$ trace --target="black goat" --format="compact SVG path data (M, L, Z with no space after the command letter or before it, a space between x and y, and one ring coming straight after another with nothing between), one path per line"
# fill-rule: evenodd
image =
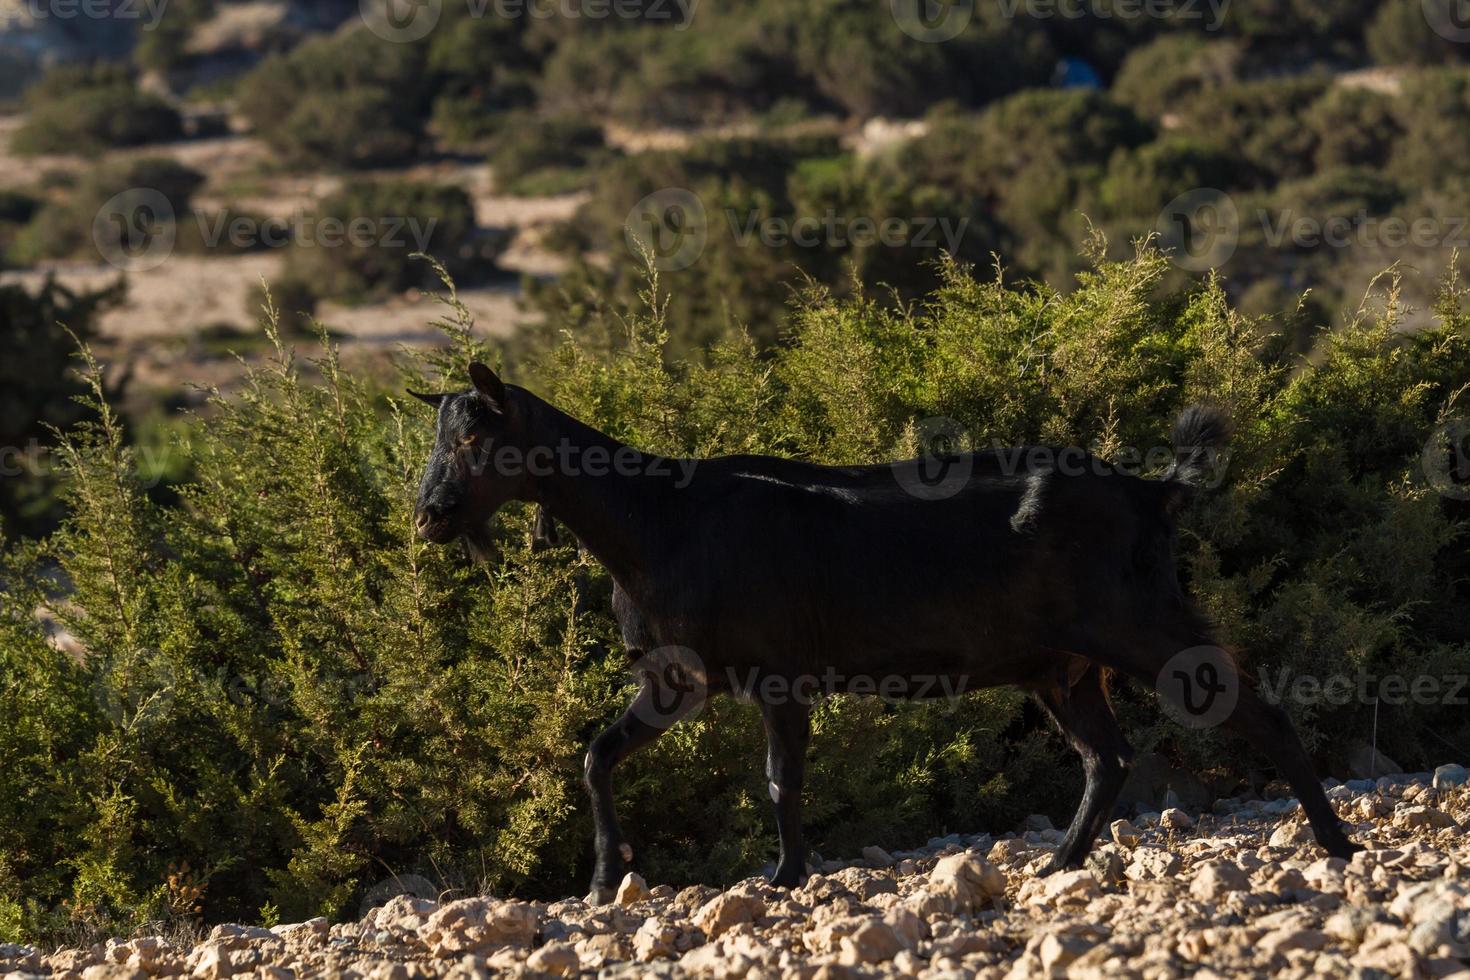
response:
M806 873L799 809L812 693L834 690L917 698L1011 683L1032 692L1083 758L1087 787L1052 868L1080 866L1115 804L1132 753L1108 701L1106 671L1153 686L1181 720L1225 724L1270 757L1297 795L1321 845L1338 857L1354 852L1285 713L1262 700L1218 646L1179 588L1174 560L1174 517L1227 437L1224 417L1208 408L1189 409L1176 423L1172 466L1166 480L1140 480L1080 450L1003 450L858 467L829 467L754 455L682 461L642 453L587 426L475 363L469 393L416 396L438 407L438 436L419 491L415 523L422 537L442 544L462 536L483 546L489 518L509 499L534 502L569 528L612 575L614 606L630 658L642 658L642 685L630 708L590 745L585 772L597 832L593 897L606 901L632 855L615 819L611 775L616 764L693 710L705 694L736 691L750 695L761 709L768 737L768 773L782 847L774 884L793 887Z

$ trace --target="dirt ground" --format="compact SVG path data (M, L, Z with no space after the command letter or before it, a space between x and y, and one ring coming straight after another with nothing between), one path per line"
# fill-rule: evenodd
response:
M412 875L399 880L399 893L354 921L332 924L323 918L270 928L228 924L196 937L139 936L49 953L23 945L0 946L0 974L55 980L148 980L153 977L402 980L575 977L623 980L662 978L849 980L910 977L945 980L1279 977L1360 980L1393 977L1470 979L1470 859L1464 831L1470 820L1470 772L1449 764L1438 771L1326 784L1335 809L1364 849L1349 860L1324 855L1305 826L1296 800L1222 800L1205 813L1170 809L1112 822L1083 869L1045 873L1063 834L1041 815L1005 835L953 834L910 852L867 847L860 858L820 862L803 886L787 892L754 877L727 889L650 883L630 872L614 895L546 902L436 893L430 882Z

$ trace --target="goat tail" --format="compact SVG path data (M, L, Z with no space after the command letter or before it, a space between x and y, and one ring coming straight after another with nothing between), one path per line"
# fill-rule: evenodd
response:
M1165 480L1183 484L1196 489L1219 482L1223 475L1228 443L1233 430L1228 414L1220 408L1204 404L1195 404L1185 409L1174 422L1171 440L1176 458L1164 475Z

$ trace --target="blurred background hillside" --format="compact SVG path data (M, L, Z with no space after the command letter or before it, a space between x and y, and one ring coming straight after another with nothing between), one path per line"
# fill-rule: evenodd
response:
M356 356L431 339L412 310L427 270L407 257L421 247L447 264L483 327L505 336L538 322L574 323L590 304L632 297L638 264L627 234L655 211L663 234L690 217L657 195L690 191L701 209L699 267L672 280L674 349L697 347L741 325L767 344L782 334L791 287L808 275L843 292L857 276L903 301L931 289L942 250L987 270L999 253L1010 279L1036 278L1069 289L1090 230L1104 231L1116 256L1149 232L1177 253L1178 281L1218 269L1243 312L1274 314L1301 351L1354 305L1371 275L1398 261L1411 270L1405 294L1422 308L1454 248L1470 242L1468 29L1457 22L1454 0L1030 0L923 2L630 0L616 4L506 0L395 0L379 3L196 0L8 0L0 17L0 281L38 295L50 277L82 297L127 280L73 327L95 326L114 364L129 366L131 409L191 397L177 381L229 385L239 372L230 350L250 356L262 277L272 281L284 310L317 313ZM359 221L362 240L335 247L330 231ZM889 232L866 239L855 218ZM804 219L815 234L789 234Z

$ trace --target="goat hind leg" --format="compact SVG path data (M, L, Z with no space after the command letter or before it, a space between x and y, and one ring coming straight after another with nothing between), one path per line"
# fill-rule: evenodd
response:
M1115 805L1123 785L1132 751L1111 708L1101 668L1093 664L1069 690L1059 685L1037 692L1040 702L1082 758L1086 780L1083 798L1046 873L1081 866Z
M800 804L806 753L810 736L809 706L794 699L780 704L760 704L768 740L767 771L770 791L776 813L780 843L780 858L771 883L778 887L797 887L805 877L805 849L800 820Z
M1304 810L1318 843L1332 856L1348 858L1361 848L1349 839L1330 804L1286 711L1264 700L1228 654L1213 645L1207 637L1196 637L1192 643L1172 644L1162 640L1155 646L1163 665L1152 677L1143 668L1132 672L1142 680L1153 685L1170 714L1190 727L1209 727L1217 724L1246 739L1256 750L1269 759L1290 786Z
M1233 731L1243 736L1259 751L1269 757L1295 794L1305 813L1318 843L1332 856L1347 859L1362 848L1349 838L1329 801L1286 712L1278 706L1268 703L1252 688L1242 682L1239 703L1226 725Z

